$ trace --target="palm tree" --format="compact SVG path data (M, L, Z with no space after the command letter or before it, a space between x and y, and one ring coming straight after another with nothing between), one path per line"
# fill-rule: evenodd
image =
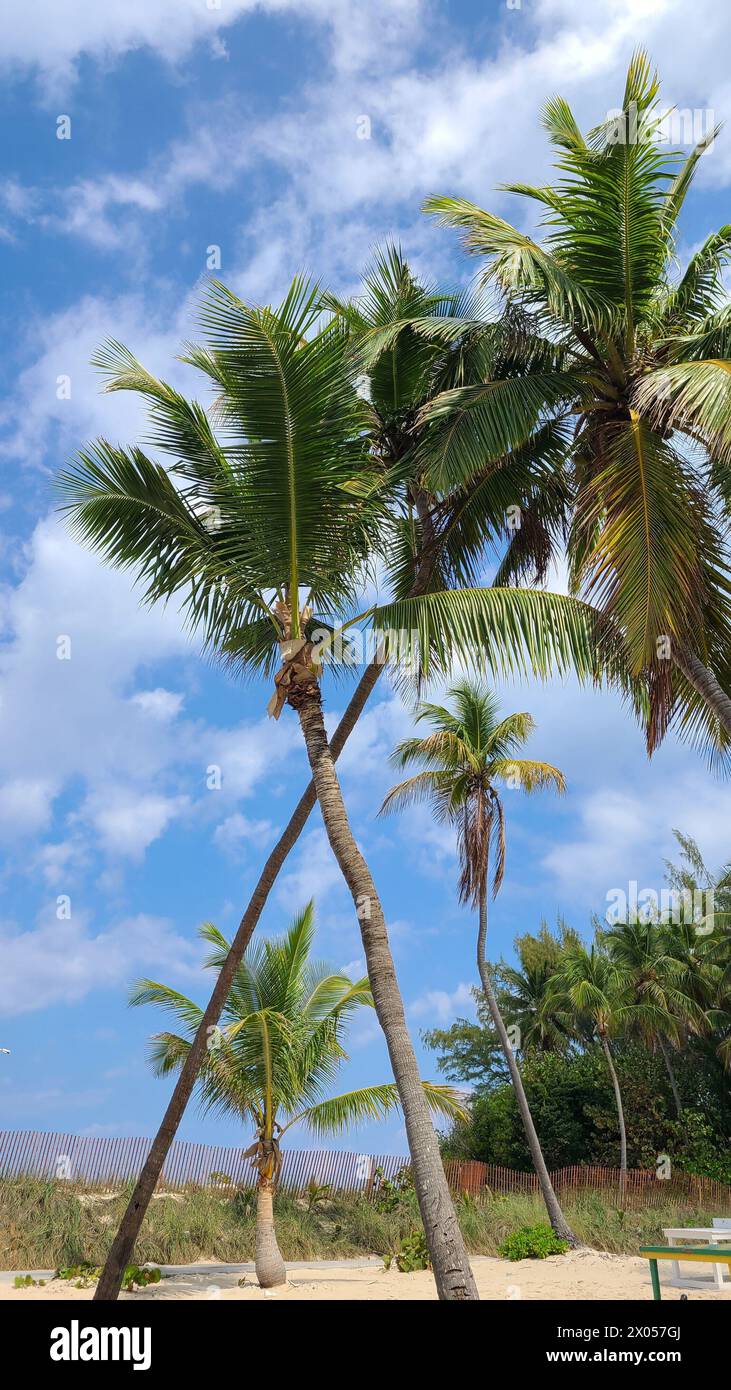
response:
M708 1028L707 1016L694 995L694 980L685 963L674 954L670 924L644 921L617 924L602 933L602 941L619 972L629 999L625 1019L628 1031L637 1034L648 1049L659 1048L667 1070L678 1117L682 1115L682 1105L670 1049L678 1046L689 1031L700 1032Z
M497 703L492 693L465 680L447 692L454 708L421 702L416 715L417 722L426 721L432 731L425 737L413 736L397 744L392 759L397 766L421 765L422 771L393 787L383 802L382 813L426 801L439 819L457 827L460 863L459 900L479 908L477 960L481 983L509 1070L530 1151L551 1223L556 1233L575 1247L579 1244L562 1213L548 1173L513 1050L498 1004L486 960L487 906L491 852L494 857L492 892L495 897L503 880L505 865L505 817L498 785L503 783L530 793L550 785L563 792L564 776L551 764L515 757L536 725L528 713L514 713L500 720Z
M716 1050L725 1068L731 1069L731 936L728 929L731 921L731 864L727 863L715 874L707 868L697 843L690 837L676 830L674 834L681 848L681 864L666 862L668 883L684 905L679 920L667 925L667 952L682 965L688 989L696 1003L705 1011L708 1027L700 1036Z
M223 1012L224 1026L212 1035L198 1082L204 1107L232 1113L254 1128L256 1138L246 1152L257 1174L256 1274L261 1287L269 1288L286 1282L286 1270L278 1247L274 1225L273 1200L281 1167L283 1135L299 1123L318 1136L342 1133L348 1125L381 1118L399 1104L394 1083L368 1086L330 1097L324 1095L346 1056L343 1043L348 1021L360 1008L374 1005L367 977L355 981L311 959L315 917L311 901L282 938L261 942L251 948L238 968ZM203 1013L195 1003L173 988L146 978L133 987L132 1005L155 1004L183 1024L184 1035L166 1031L153 1037L151 1058L155 1072L163 1076L182 1068ZM203 925L199 935L212 947L204 965L219 973L229 956L230 944L212 923ZM449 1115L462 1113L451 1088L424 1083L425 1098L431 1109Z
M252 309L213 281L200 311L207 342L185 358L214 382L216 433L204 408L152 377L121 344L112 342L96 356L110 390L134 390L149 402L153 444L177 459L169 472L138 448L127 452L101 441L81 454L60 481L76 532L116 565L135 568L150 601L181 593L191 625L201 628L211 647L249 670L272 670L279 650L284 664L277 678L276 709L307 691L299 712L318 770L261 874L118 1232L94 1297L115 1298L165 1157L205 1056L206 1030L216 1024L229 986L275 879L317 799L327 801L326 828L331 839L346 823L336 781L334 802L323 783L352 728L391 653L390 634L415 633L422 671L448 664L455 652L498 670L547 672L572 668L583 677L621 673L617 657L588 606L551 594L475 588L445 592L441 572L434 577L435 593L423 592L431 565L420 563L429 526L413 526L411 590L400 560L393 602L360 615L383 634L376 659L367 666L329 750L319 714L319 662L331 640L335 648L357 583L355 574L370 552L376 528L386 553L394 554L386 499L402 496L405 451L415 443L412 433L393 434L399 468L386 468L372 441L384 439L383 420L353 389L360 356L339 317L322 327L319 291L297 280L279 311ZM392 1055L398 1052L397 1083L409 1086L405 1120L422 1155L415 1164L415 1180L433 1214L449 1199L436 1166L437 1156L405 1028L377 895L365 891L364 869L347 828L350 882L373 908L366 949L377 953L369 965L380 1018L385 1013ZM465 1269L465 1258L452 1259L441 1220L434 1236L444 1248L433 1266L441 1289L443 1270ZM331 616L326 640L314 651L311 602L317 603L320 622ZM482 510L491 490L488 478L476 480ZM464 488L457 503L475 529ZM451 1218L447 1224L458 1246L462 1243ZM453 350L461 360L466 355L460 339ZM375 371L380 357L374 348L370 370ZM460 1277L443 1276L458 1288Z
M549 987L548 996L552 1007L579 1038L584 1038L588 1033L598 1039L604 1055L614 1091L620 1140L620 1195L624 1194L626 1186L627 1158L626 1126L621 1092L610 1045L611 1036L619 1029L627 1016L629 1001L626 979L611 956L596 942L589 948L578 939L564 950L559 968Z
M554 936L543 921L537 935L526 933L516 938L514 944L518 965L510 966L501 959L493 971L498 985L498 1003L503 1014L508 1014L520 1038L521 1054L554 1052L565 1053L571 1037L549 998L549 984L559 965L566 942L576 940L576 935L560 920L560 937Z
M707 236L679 278L673 274L678 219L701 157L718 131L685 156L664 147L658 76L641 50L629 65L621 112L584 137L564 99L554 98L544 107L544 125L555 148L559 179L551 186L508 185L509 191L538 203L544 211L545 240L539 243L494 214L460 198L430 197L425 209L463 232L467 251L488 258L484 276L544 341L533 371L502 384L498 401L494 383L449 392L431 404L430 417L446 420L445 444L452 473L468 479L474 469L474 441L498 425L510 433L541 397L547 417L575 422L563 467L573 496L569 547L573 584L618 624L625 637L632 670L646 679L649 695L647 731L650 752L671 723L713 749L728 750L731 733L731 593L727 548L718 519L731 500L728 466L731 444L731 319L723 272L731 256L731 224ZM537 521L545 546L551 540Z

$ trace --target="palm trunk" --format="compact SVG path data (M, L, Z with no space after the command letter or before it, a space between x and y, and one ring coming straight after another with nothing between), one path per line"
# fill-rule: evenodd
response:
M676 1078L669 1051L666 1043L663 1037L658 1032L658 1042L667 1070L674 1099L677 1118L682 1118L683 1109Z
M310 782L281 837L269 856L245 911L228 955L218 978L188 1054L110 1250L94 1295L94 1300L112 1300L118 1297L125 1268L130 1262L136 1240L172 1142L175 1137L198 1076L211 1032L218 1022L236 972L280 869L300 836L316 801L314 783ZM333 738L331 748L333 760L339 755L383 669L381 664L373 662L365 670Z
M322 816L329 842L355 903L376 1010L386 1041L405 1121L415 1186L439 1297L445 1300L477 1300L478 1294L442 1164L437 1138L423 1091L416 1058L408 1031L380 901L369 869L357 845L349 823L324 726L319 685L313 683L292 692L289 698L299 715Z
M273 1213L274 1181L261 1175L257 1188L256 1246L255 1255L255 1269L259 1285L263 1288L272 1288L286 1283L286 1268L277 1243Z
M609 1044L606 1036L601 1035L600 1040L612 1081L617 1109L620 1138L620 1195L623 1199L626 1189L627 1159L627 1145L625 1120L620 1087Z
M477 958L480 979L494 1026L498 1035L510 1075L533 1164L551 1225L557 1237L565 1241L574 1249L582 1247L582 1243L570 1228L555 1193L545 1161L528 1103L520 1073L497 1002L492 985L486 960L487 920L487 885L483 884L480 895Z
M713 673L692 653L679 649L673 642L672 653L674 663L715 715L728 736L731 737L731 698L722 688Z

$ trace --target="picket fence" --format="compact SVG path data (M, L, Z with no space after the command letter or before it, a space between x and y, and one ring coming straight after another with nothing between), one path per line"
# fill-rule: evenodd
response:
M31 1131L0 1131L0 1180L26 1176L63 1181L81 1190L92 1187L113 1188L136 1178L152 1144L148 1138L117 1138ZM550 1174L557 1194L564 1200L593 1193L629 1208L652 1208L670 1204L714 1211L718 1215L731 1214L731 1186L677 1170L663 1180L652 1170L629 1171L622 1192L618 1169L573 1165ZM409 1163L406 1156L360 1154L333 1150L284 1150L279 1188L298 1194L304 1192L312 1181L336 1192L359 1192L370 1196L377 1189L380 1174L391 1179ZM174 1141L167 1156L159 1184L161 1190L179 1190L189 1187L232 1187L253 1185L252 1161L243 1157L243 1149ZM537 1175L474 1161L446 1160L444 1166L451 1189L458 1194L466 1193L477 1199L518 1194L538 1194Z

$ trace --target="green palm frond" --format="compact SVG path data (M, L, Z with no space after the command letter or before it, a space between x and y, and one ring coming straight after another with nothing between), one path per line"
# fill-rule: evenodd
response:
M731 460L731 358L674 363L647 375L639 382L635 394L636 408L661 428L673 427L682 430L690 430L700 435L713 455Z
M358 1089L329 1099L311 1107L295 1119L301 1120L312 1133L322 1136L341 1133L350 1126L357 1125L382 1118L399 1106L398 1093L394 1083ZM466 1120L468 1114L453 1087L422 1081L425 1096L431 1112L452 1119Z
M519 297L531 305L545 302L552 316L563 325L580 324L595 334L609 327L613 319L612 304L576 279L556 258L525 234L520 232L503 219L464 199L431 196L424 204L424 210L437 216L441 224L461 228L464 247L469 253L489 257L489 266L485 273L486 280L494 279L505 294Z
M373 627L381 635L384 652L397 658L402 634L408 634L408 652L415 668L425 676L449 671L456 660L497 676L532 674L546 679L551 673L575 672L580 679L624 680L624 659L614 635L591 607L572 598L542 591L488 588L443 591L381 605L370 613Z
M347 1055L343 1046L348 1022L360 1009L374 1007L368 978L354 980L313 959L314 913L310 902L294 919L285 935L250 946L237 972L224 1011L222 1027L210 1038L198 1083L199 1098L206 1111L230 1112L271 1132L276 1122L283 1128L314 1106L321 1118L312 1124L326 1132L325 1115L333 1115L339 1103L326 1095ZM151 1060L156 1071L165 1075L182 1067L203 1013L196 1004L172 988L146 979L133 988L132 1001L135 1005L154 1004L171 1014L184 1026L181 1034L166 1032L155 1035L151 1043ZM355 1091L351 1118L378 1118L395 1103L395 1086ZM209 922L199 932L211 948L205 966L220 972L228 954L230 942Z
M615 426L606 436L606 466L597 473L580 498L579 523L581 530L596 537L588 551L581 576L586 596L604 612L610 614L626 637L629 656L636 671L655 661L657 637L695 634L702 625L700 609L698 527L693 521L697 492L688 466L675 450L640 417L634 416L628 423Z

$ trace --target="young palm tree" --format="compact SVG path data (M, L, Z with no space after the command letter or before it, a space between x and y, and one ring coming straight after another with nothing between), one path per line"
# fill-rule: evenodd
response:
M577 1036L583 1038L589 1033L598 1039L604 1055L615 1095L620 1139L620 1195L624 1194L626 1185L627 1157L626 1127L621 1092L611 1050L610 1039L626 1019L630 1002L626 979L611 956L596 942L589 949L582 941L576 941L564 950L559 968L550 985L548 995L552 1007Z
M564 468L573 494L573 522L569 546L574 585L616 621L625 637L633 671L643 674L649 688L648 745L651 752L671 722L709 747L728 751L731 732L731 590L727 551L718 519L731 500L728 467L731 445L731 320L723 272L731 256L731 224L709 235L678 278L674 273L678 219L700 159L717 132L686 157L665 147L658 79L643 51L630 62L621 111L584 138L566 102L558 97L546 104L543 122L556 151L559 179L551 186L509 185L509 190L542 206L547 235L541 243L465 199L432 197L425 206L446 224L463 229L467 251L488 258L485 276L546 342L534 371L502 384L498 411L494 384L448 392L430 406L431 419L446 418L445 446L451 471L468 479L475 467L475 445L489 429L511 433L541 397L548 417L575 421Z
M223 1014L224 1026L212 1035L198 1082L204 1107L234 1113L255 1130L255 1140L243 1157L251 1157L257 1180L256 1274L261 1287L269 1288L286 1282L286 1269L277 1245L272 1202L281 1165L282 1136L299 1123L318 1136L342 1133L348 1125L381 1118L399 1104L394 1083L369 1086L328 1098L325 1093L347 1055L343 1045L348 1022L357 1009L374 1005L367 977L354 981L311 959L314 930L313 902L293 922L286 936L253 945L237 969ZM151 1058L155 1071L163 1076L182 1067L200 1022L202 1010L176 989L145 979L132 989L131 1004L156 1004L183 1024L184 1035L166 1031L153 1036ZM214 925L205 923L199 934L212 948L204 964L220 973L231 946ZM424 1083L425 1098L431 1109L447 1115L462 1113L451 1088Z
M286 703L298 713L327 835L356 904L376 1008L386 1035L412 1153L415 1183L440 1296L475 1297L475 1287L450 1199L406 1024L381 908L372 877L351 832L324 727L320 684L324 659L346 632L367 563L385 536L383 474L370 448L370 407L355 390L354 365L345 333L322 323L318 289L296 280L279 311L251 308L214 281L200 307L206 344L189 350L185 360L203 371L214 385L216 433L205 410L151 375L120 344L112 343L97 357L111 388L139 392L149 403L153 444L176 457L169 471L139 448L124 451L102 440L82 453L59 480L75 533L117 565L134 569L149 602L182 594L184 611L211 647L244 670L272 673L281 657L270 708L277 717ZM542 593L473 588L401 598L358 615L375 630L385 658L405 631L424 671L447 666L455 653L479 658L489 668L547 671L569 666L593 676L600 666L594 612L576 601ZM124 1256L136 1237L172 1124L166 1124L115 1240L97 1298L116 1296ZM203 1052L202 1024L214 1021L223 991L203 1019L184 1084L190 1089ZM247 934L240 929L237 952Z
M630 1001L625 1016L628 1031L635 1033L649 1050L659 1048L666 1066L678 1117L682 1115L682 1105L670 1049L677 1048L690 1031L697 1033L708 1030L708 1018L694 995L694 980L685 963L673 953L671 925L648 921L617 924L602 933L602 941L619 972Z
M481 983L508 1067L531 1154L551 1223L557 1234L574 1246L579 1244L562 1213L547 1170L510 1040L497 1002L486 959L487 907L491 852L494 856L492 892L495 897L503 880L505 864L505 814L498 786L503 783L530 793L550 785L563 792L564 776L552 765L515 756L535 727L531 715L518 712L500 720L497 702L490 692L464 680L447 693L453 708L421 702L416 718L429 724L431 731L426 737L411 737L398 744L391 758L397 766L419 765L424 769L391 789L381 808L386 812L421 802L429 803L437 817L457 827L460 861L459 899L479 908L477 959Z

